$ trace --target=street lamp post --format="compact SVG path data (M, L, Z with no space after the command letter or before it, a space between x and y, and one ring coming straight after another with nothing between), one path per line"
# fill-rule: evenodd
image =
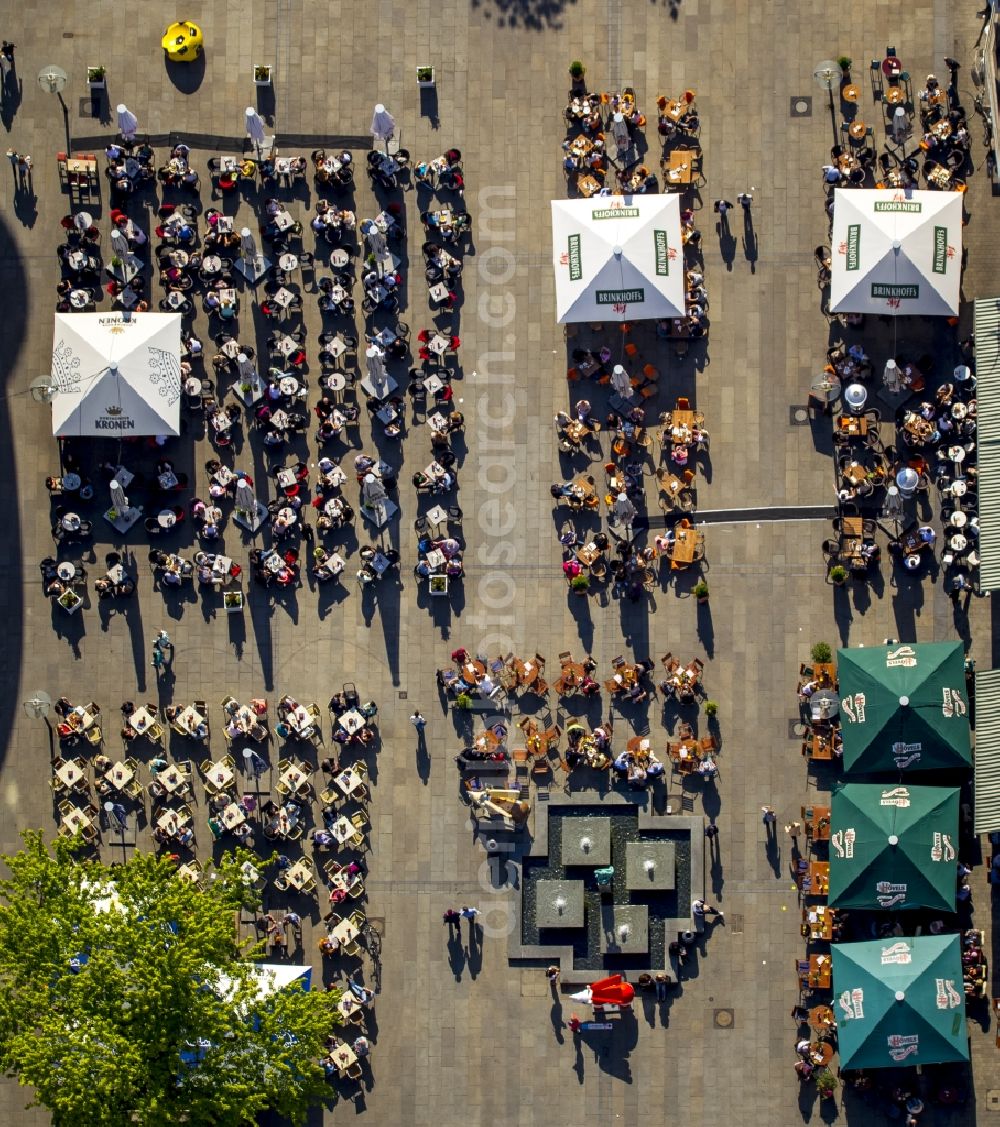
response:
M834 60L823 60L814 68L813 75L820 87L827 90L828 94L834 145L838 143L838 139L836 112L833 96L833 88L841 74L839 64Z
M49 717L49 713L51 706L51 697L42 690L35 690L30 697L23 702L23 708L26 716L32 719L43 719L47 727L50 747L50 755L54 753L53 732Z
M67 73L59 67L51 64L42 68L38 75L38 84L44 91L57 96L62 109L66 139L66 148L67 156L71 155L72 144L70 135L69 116L69 110L61 94L68 81Z

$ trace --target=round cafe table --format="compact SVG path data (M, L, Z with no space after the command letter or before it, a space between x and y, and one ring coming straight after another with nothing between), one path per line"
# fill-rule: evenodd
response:
M62 517L61 524L62 528L68 531L75 531L79 530L81 522L79 516L74 513L67 513Z
M164 509L159 512L157 516L158 524L163 528L168 529L173 527L176 523L177 518L174 512L169 509Z
M883 60L881 68L885 76L891 78L899 77L903 69L901 61L895 56L890 56Z
M851 103L856 103L860 95L860 90L858 86L854 84L848 84L842 88L841 95L844 101Z
M69 492L74 492L80 489L82 482L81 478L78 474L70 472L63 475L61 480L63 490Z
M965 536L960 533L956 533L949 539L949 545L954 552L963 552L968 546L968 542Z
M91 214L86 212L79 212L73 218L73 224L75 228L82 231L86 231L93 226L93 218Z
M211 275L218 273L222 270L222 260L221 256L215 255L208 255L203 258L201 267L202 273Z
M329 374L326 378L326 385L329 390L337 392L343 390L346 386L346 378L343 373L335 372Z
M855 141L861 141L865 139L867 132L867 127L863 121L857 119L850 124L848 131L850 138Z
M298 268L299 262L298 258L295 254L289 253L284 253L279 258L279 265L282 270L287 271L292 271Z
M957 464L959 464L964 461L966 452L963 446L957 444L948 448L948 456L951 461Z
M287 526L291 526L295 524L297 520L297 515L294 509L288 506L279 509L278 517L285 522Z
M959 529L964 528L967 522L967 514L960 510L955 510L949 519L949 524L953 527Z
M201 379L195 376L191 376L185 381L184 388L186 394L191 397L200 396L203 390L203 384Z
M59 578L65 582L69 582L75 577L76 571L75 565L67 560L59 563L56 570Z
M890 86L885 92L885 97L888 104L893 106L902 104L905 100L905 92L901 86Z
M286 375L279 380L279 389L284 396L294 396L297 392L299 388L298 380L294 376Z
M71 291L69 297L70 304L74 309L83 310L92 301L92 297L89 291L77 289Z
M955 497L959 497L964 496L967 492L968 487L966 481L962 479L958 479L952 483L949 489L950 494Z
M335 268L341 268L347 266L350 260L350 257L347 251L341 248L335 248L330 255L330 265Z
M968 405L960 401L953 404L951 410L951 414L952 418L959 421L965 419L968 414Z

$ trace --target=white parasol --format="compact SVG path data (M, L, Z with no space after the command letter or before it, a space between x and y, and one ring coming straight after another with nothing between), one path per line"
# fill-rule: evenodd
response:
M375 256L376 260L380 260L385 256L387 249L387 240L374 221L368 220L364 227L364 236L371 253Z
M258 253L255 240L253 233L249 227L245 227L241 229L240 253L243 258L251 260L255 260Z
M125 494L122 486L117 479L113 479L110 483L111 505L119 513L123 514L127 512L129 507L128 499Z
M384 141L388 153L388 142L393 136L395 129L395 120L382 103L375 105L370 131L375 139Z
M385 500L387 496L386 491L380 479L372 473L367 473L364 478L362 485L362 502L369 506L373 506L379 502Z
M386 380L386 373L382 351L372 343L366 350L365 356L366 370L373 384L378 385L384 384Z
M636 510L626 493L619 493L614 504L613 510L615 517L626 525L631 524L636 515Z
M255 512L257 503L255 494L252 487L246 477L240 477L237 484L235 495L235 504L236 508L251 514Z
M629 144L629 135L627 126L623 114L619 113L615 113L612 118L611 131L614 138L617 150L621 152L628 148Z
M125 104L118 104L116 109L118 130L124 140L129 141L134 140L138 125L138 121L135 115L129 110Z
M111 231L111 246L114 255L124 260L129 257L129 247L127 238L123 231L116 227Z
M240 352L237 357L237 363L238 373L240 377L246 380L252 380L256 374L256 370L252 361L244 352Z
M265 127L263 121L257 112L252 106L245 109L245 129L247 134L255 144L259 153L260 145L265 141Z
M615 365L611 377L611 386L622 398L631 398L633 394L633 389L628 375L624 368L620 365Z

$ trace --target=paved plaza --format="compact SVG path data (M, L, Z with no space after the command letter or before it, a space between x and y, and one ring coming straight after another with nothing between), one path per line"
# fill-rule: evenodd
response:
M893 43L916 78L958 57L962 100L971 113L975 3L913 0L909 5L797 2L488 0L320 5L303 0L196 2L177 12L71 0L44 10L0 0L0 34L15 41L24 97L7 126L7 145L34 158L33 191L15 193L15 174L0 168L0 345L6 392L0 410L0 520L5 528L0 766L0 850L14 849L25 826L55 832L45 724L25 718L20 703L35 690L103 704L113 751L120 702L208 700L217 729L224 696L325 701L348 680L376 703L382 744L373 776L367 913L384 936L371 1070L357 1109L377 1125L536 1124L742 1121L788 1125L832 1117L793 1074L800 908L780 833L777 854L766 852L760 806L773 805L780 823L829 788L801 759L795 684L811 646L962 639L981 669L993 666L990 602L973 598L966 616L930 578L896 585L886 558L880 585L833 589L820 550L830 521L774 519L789 506L834 507L830 429L795 422L832 335L820 308L812 249L828 239L820 170L832 142L828 106L811 73L818 60L851 54L864 84L869 60ZM90 117L86 66L107 66L110 105L123 101L140 117L140 133L190 135L208 207L207 138L242 139L243 108L255 103L253 64L275 66L274 105L259 103L277 137L325 137L356 152L358 219L378 210L361 168L373 104L385 102L415 160L461 148L474 231L457 325L463 377L453 383L469 449L458 469L466 546L464 592L441 609L414 581L416 496L408 478L429 452L427 427L411 425L400 451L399 583L382 585L375 604L350 578L332 604L307 583L281 605L253 583L241 627L197 596L171 602L153 588L141 531L128 538L138 566L138 596L112 615L96 600L67 626L42 593L37 562L53 550L44 477L60 468L48 412L26 393L31 379L50 370L60 219L70 209L58 183L55 153L67 147L59 101L38 89L35 75L48 62L66 69L70 135L111 138L115 125ZM542 968L507 965L517 892L477 843L452 759L462 745L433 678L460 644L475 652L592 652L604 677L614 655L702 657L707 695L719 703L720 775L707 808L696 791L694 810L718 822L718 860L703 873L707 899L724 910L664 1005L643 1002L611 1032L575 1039L563 1025L581 1006L550 990ZM567 343L555 316L548 200L566 195L560 156L569 61L580 58L591 90L633 86L654 122L656 95L697 90L707 182L699 197L712 328L704 362L663 347L644 356L661 368L658 411L689 395L711 431L711 473L697 482L698 512L748 511L704 526L711 600L700 608L685 584L658 588L644 603L568 595L548 485L563 478L551 419L579 396L566 386ZM970 122L978 172L969 180L964 299L996 294L996 216L977 119ZM1000 1122L1000 1071L993 1030L970 1022L977 1093L961 1113L932 1109L922 1122L949 1125ZM206 64L172 79L161 60L159 34L174 13L204 26ZM754 186L756 243L721 254L710 205ZM420 276L421 231L414 193L406 193L410 295L400 314L415 330L431 321ZM480 907L483 941L450 943L441 913L467 903ZM0 1124L47 1122L13 1081L0 1084ZM200 496L211 446L180 438L172 448ZM158 691L149 656L158 628L175 641L174 683ZM887 1122L879 1111L838 1098L839 1115L867 1125ZM988 926L988 890L981 869L973 877L976 927ZM408 719L415 706L428 718L425 762ZM304 320L314 354L321 314L307 293ZM417 91L415 67L434 64L436 92ZM665 742L659 698L647 709L651 734ZM315 959L315 907L304 931L304 960ZM347 1122L356 1110L346 1103L314 1120ZM306 218L315 202L311 181L294 208ZM245 564L246 548L227 526L226 547ZM93 546L99 561L113 544L103 528ZM104 177L97 224L109 235ZM268 464L248 443L239 463ZM654 525L659 519L653 478L646 495ZM792 114L797 95L811 100L807 116ZM123 859L109 833L104 858ZM567 719L550 695L553 723ZM197 833L211 845L201 809ZM683 812L676 781L670 805ZM207 342L206 316L193 322Z

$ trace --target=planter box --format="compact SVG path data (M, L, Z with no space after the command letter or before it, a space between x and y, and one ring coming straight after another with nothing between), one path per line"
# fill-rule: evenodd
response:
M429 591L432 596L444 596L448 594L449 577L445 575L432 575L429 580Z
M435 76L433 67L418 67L417 72L418 88L433 88L435 85Z
M106 75L99 77L90 78L90 68L88 68L88 85L91 90L101 90L106 89Z
M244 596L242 592L228 592L224 594L224 608L227 614L242 613L244 605Z
M254 84L257 86L268 86L272 85L273 79L273 69L269 66L261 66L259 65L254 67L253 75L254 77Z

